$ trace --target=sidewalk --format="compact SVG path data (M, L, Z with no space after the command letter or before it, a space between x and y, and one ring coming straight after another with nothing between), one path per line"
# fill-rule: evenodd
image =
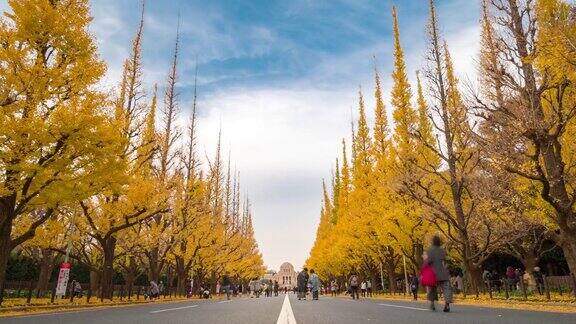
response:
M200 300L199 298L173 297L168 297L153 301L149 300L145 300L141 297L138 301L134 298L129 300L127 299L104 300L103 302L96 298L92 298L88 304L85 298L77 299L71 302L67 299L60 299L51 304L49 298L33 299L30 305L25 305L19 304L14 300L6 299L0 308L0 317L50 313L75 311L94 308L105 308L125 306L130 306L154 303L168 303L181 302L193 300ZM11 307L11 303L16 302L17 305ZM213 299L218 299L222 297L216 297Z
M534 300L529 300L525 301L516 299L491 299L487 296L480 295L478 298L469 295L465 298L459 294L454 297L454 308L458 305L462 305L497 308L515 309L539 311L549 312L576 313L576 300L572 298L553 299L553 301ZM366 297L366 299L379 300L411 301L413 300L411 296L400 294L393 295L387 294L374 294L374 297ZM413 303L427 304L426 294L418 294L418 300ZM347 295L341 294L337 297L344 298L352 298ZM440 305L444 302L440 299Z

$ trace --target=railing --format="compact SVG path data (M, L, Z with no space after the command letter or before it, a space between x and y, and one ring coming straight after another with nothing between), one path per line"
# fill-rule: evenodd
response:
M91 290L88 282L80 285L84 288L78 292L74 292L70 283L65 296L62 296L62 299L67 299L72 303L75 299L84 298L88 304L92 298L96 298L102 300L115 300L134 299L138 300L146 298L149 287L145 286L134 285L131 289L126 285L113 285L111 288L111 295L107 297ZM10 281L5 283L4 294L4 299L7 301L11 299L19 299L26 298L25 302L21 301L22 306L32 304L33 298L47 300L49 299L51 304L56 302L56 282L47 284L50 289L44 290L40 290L36 289L37 281ZM175 287L166 287L160 297L177 297L177 293Z
M491 299L514 299L527 300L531 297L537 296L541 296L547 300L553 300L552 296L563 296L564 299L568 298L576 300L576 278L574 275L562 276L547 276L543 275L541 280L537 280L530 285L524 280L511 280L506 278L484 281L481 287L479 287L477 294L471 289L470 284L463 280L463 288L459 290L453 287L454 293L463 297L476 295L476 297L482 296L486 296ZM404 280L398 280L396 289L392 290L388 287L378 292L393 295L401 295L406 294ZM421 293L425 292L424 287L420 286L418 291Z

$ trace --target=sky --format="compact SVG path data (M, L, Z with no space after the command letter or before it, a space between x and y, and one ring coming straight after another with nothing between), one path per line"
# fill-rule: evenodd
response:
M373 56L381 74L388 109L392 67L392 5L397 4L403 46L411 79L414 87L415 71L424 67L428 0L200 0L147 0L146 4L143 48L144 76L149 98L156 82L162 91L166 81L173 50L179 14L181 18L181 45L177 89L180 95L180 120L185 121L190 113L196 63L198 70L200 153L213 157L220 127L225 152L230 151L233 167L240 171L243 190L250 197L256 238L268 269L278 269L283 262L290 262L297 268L302 267L313 244L321 205L322 178L329 181L335 158L339 155L341 138L349 140L351 131L350 120L355 117L358 89L362 89L366 99L369 120L373 120ZM108 71L102 83L108 87L118 86L123 61L128 55L139 20L140 0L91 0L93 19L91 29L98 41L99 52L108 65ZM474 79L479 39L479 0L437 0L437 7L442 33L449 45L460 80ZM7 9L7 0L0 0L0 9Z

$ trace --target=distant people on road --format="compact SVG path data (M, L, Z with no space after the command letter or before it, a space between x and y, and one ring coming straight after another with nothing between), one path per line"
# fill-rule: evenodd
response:
M362 281L360 286L361 292L361 296L365 298L366 297L367 285L366 281L364 281L366 280Z
M309 283L311 287L312 299L317 301L319 297L319 293L320 281L318 276L312 268L310 271Z
M191 298L192 296L192 280L187 280L186 283L186 288L185 286L186 292L186 296L187 298Z
M259 298L261 290L261 284L259 279L257 278L256 278L249 282L249 287L251 295L250 297L252 298L254 297Z
M160 291L159 288L158 284L154 281L150 281L150 285L149 290L148 297L152 300L159 298Z
M368 297L372 297L372 282L373 281L369 280L365 283L367 283L367 295Z
M507 286L509 290L513 290L513 286L514 288L516 285L516 279L517 281L516 273L513 267L512 266L508 266L506 270L506 280Z
M279 292L279 286L278 281L274 281L273 289L274 293L274 296L278 296Z
M445 304L443 312L450 312L450 303L452 303L452 290L450 284L450 275L445 265L447 255L445 249L443 249L441 240L439 236L435 235L432 239L432 245L428 250L425 262L432 267L436 278L436 286L429 287L428 292L428 299L430 302L430 309L435 311L435 303L438 299L438 287L442 288Z
M228 275L226 274L224 274L222 278L222 286L221 288L222 290L226 295L227 300L230 300L231 286L231 281Z
M330 287L331 291L331 294L334 298L337 294L338 290L338 285L336 280L335 279L331 281Z
M542 293L544 285L543 275L541 271L540 272L540 267L536 266L535 268L534 266L534 277L537 290L540 295L544 294Z
M359 299L359 295L358 291L359 287L359 278L353 271L348 281L349 286L349 290L351 295L353 299Z
M456 291L457 293L461 293L463 290L463 278L461 274L459 272L455 278L455 285Z
M308 280L309 278L308 274L308 270L305 266L302 271L298 274L297 278L298 296L298 300L304 299L305 301L306 297Z
M413 296L413 300L417 300L418 296L419 280L417 275L412 274L409 279L410 289L411 292Z
M201 298L208 299L210 298L210 290L208 288L200 287L201 297Z

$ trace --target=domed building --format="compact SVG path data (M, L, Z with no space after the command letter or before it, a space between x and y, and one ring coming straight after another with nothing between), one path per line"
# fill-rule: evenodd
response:
M273 276L273 280L278 282L280 290L286 288L290 290L297 286L297 273L294 269L294 266L288 262L284 262L280 267L279 271Z

